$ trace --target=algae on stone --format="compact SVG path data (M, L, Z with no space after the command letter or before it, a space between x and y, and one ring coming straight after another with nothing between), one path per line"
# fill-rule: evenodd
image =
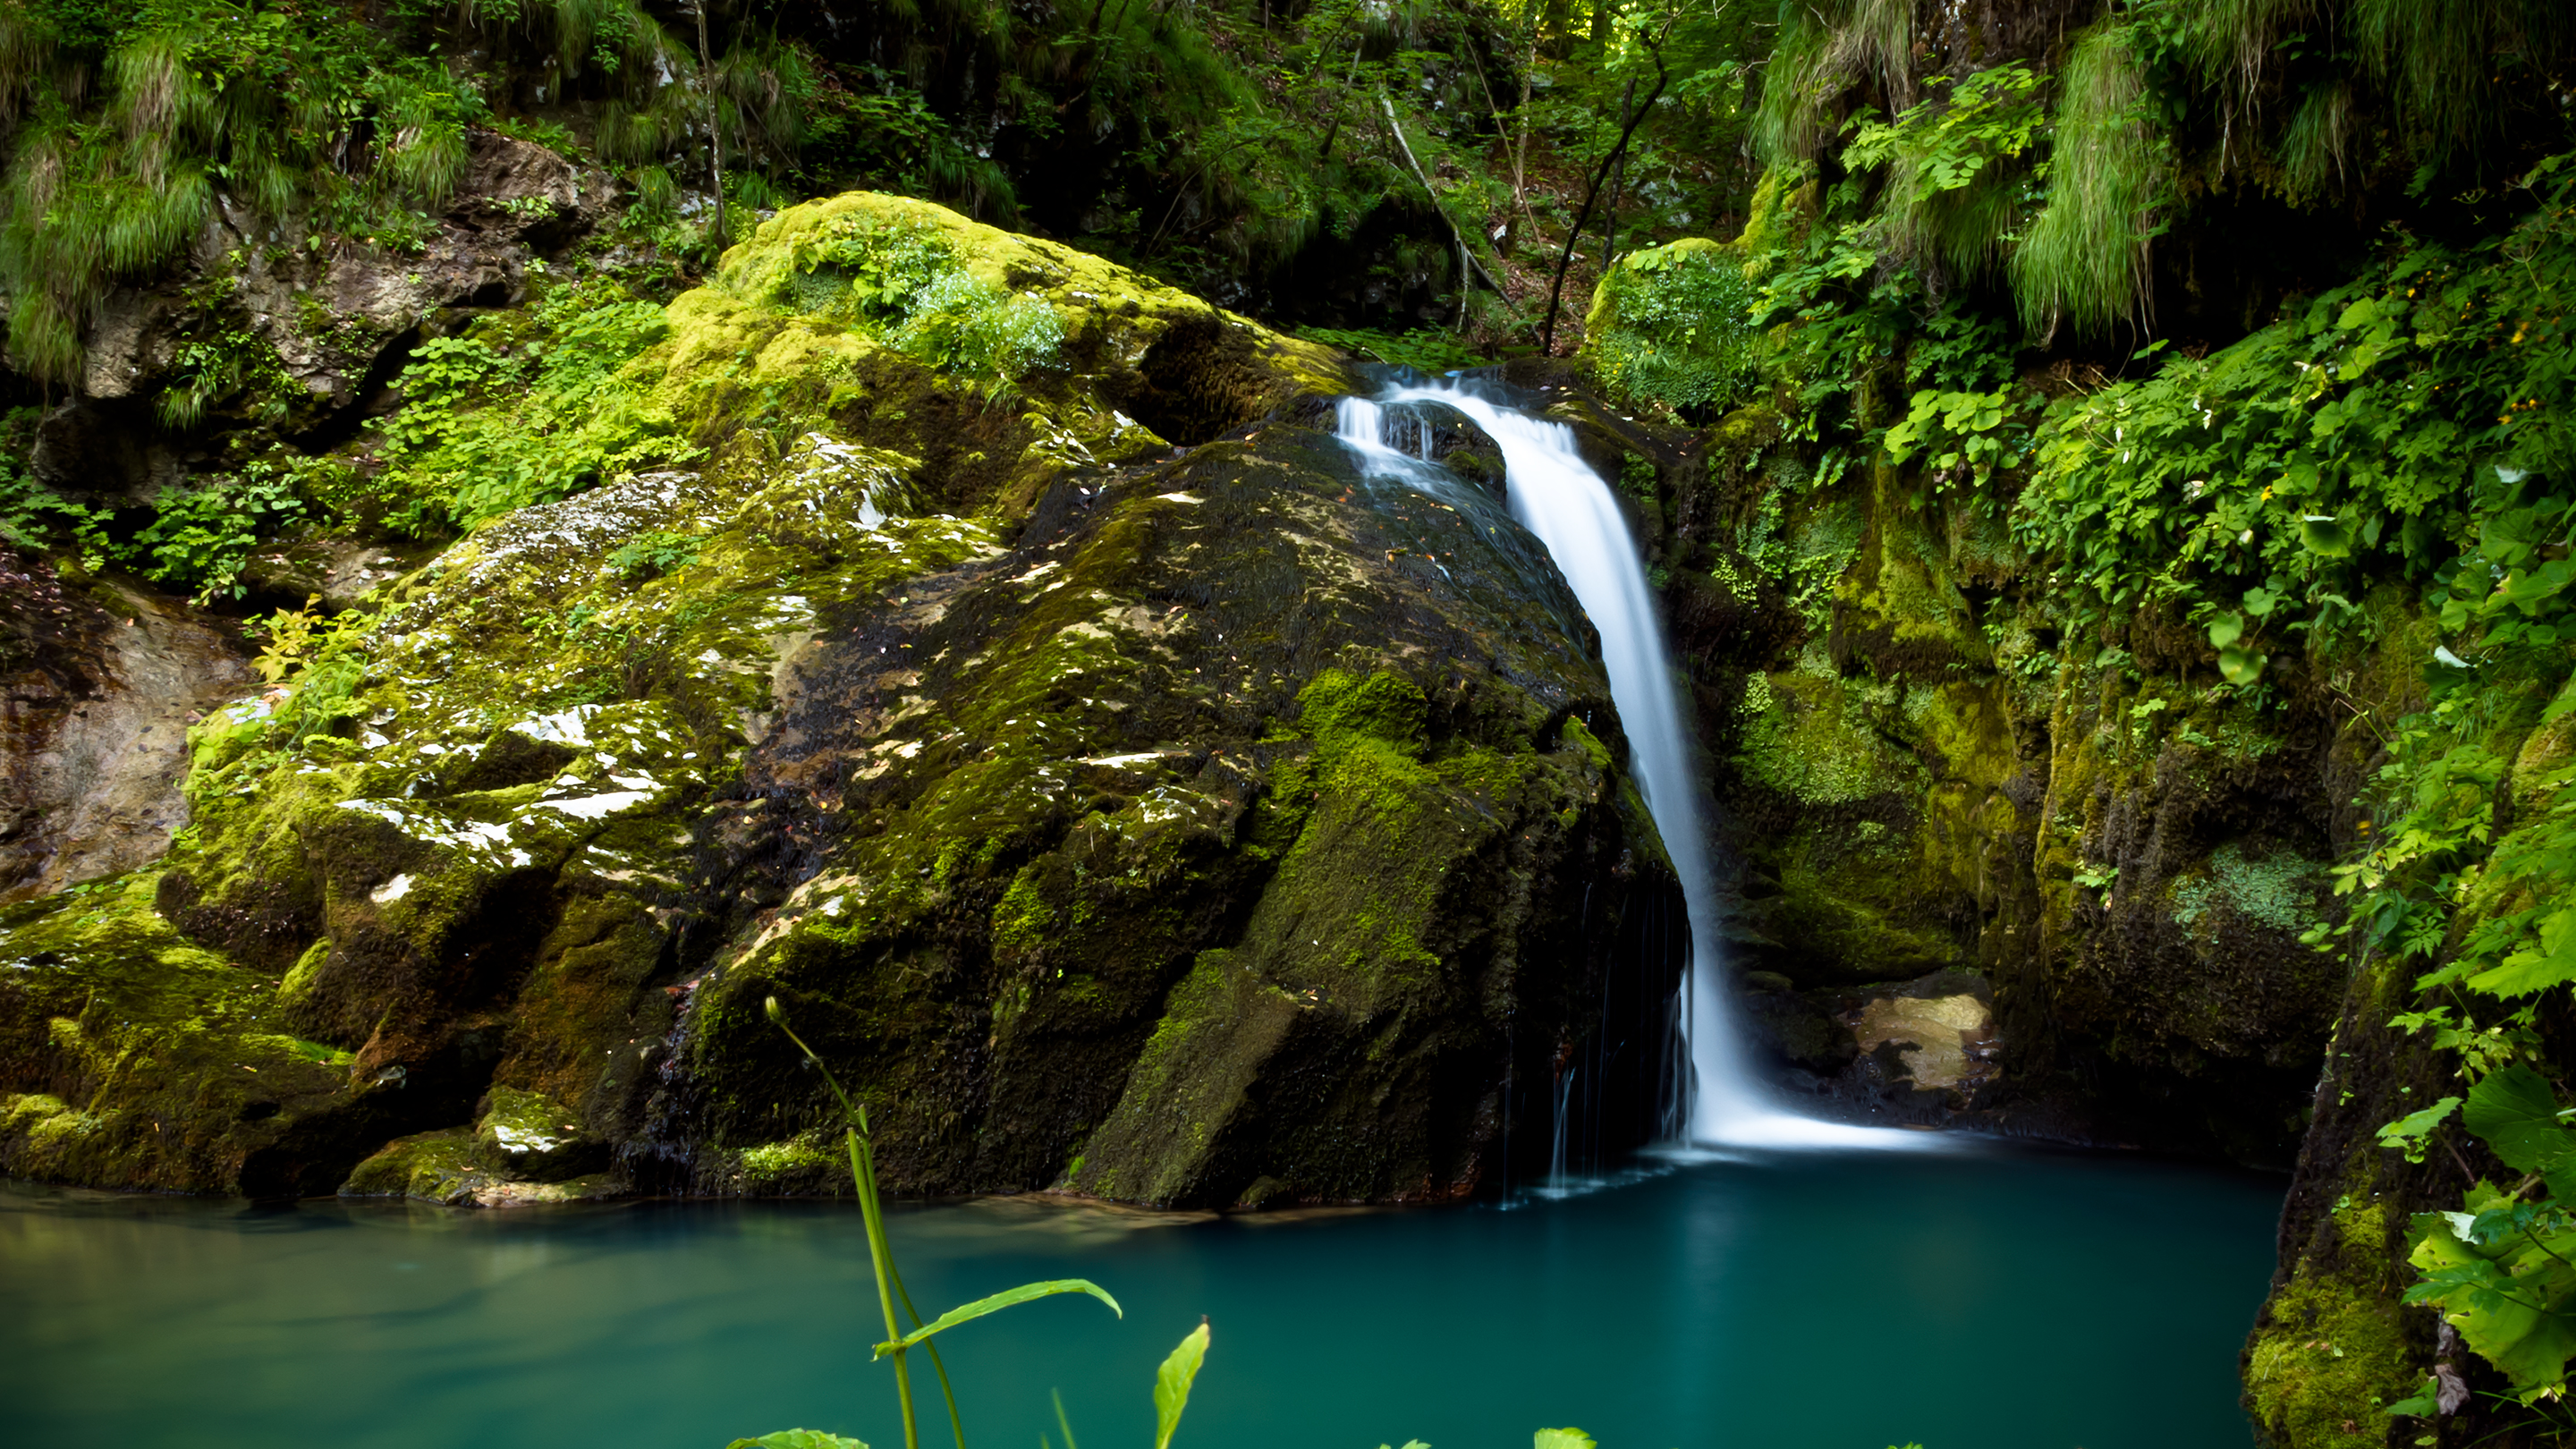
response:
M125 887L98 927L192 952L167 1014L222 998L280 1040L297 1092L184 1171L134 1131L138 1102L230 1081L208 1058L13 1096L0 1149L38 1175L220 1189L394 1191L486 1203L589 1193L603 1162L629 1187L730 1192L830 1190L820 1144L835 1114L758 1013L774 991L877 1116L881 1170L899 1191L1079 1187L1192 1202L1453 1196L1509 1170L1493 1156L1551 1050L1648 1024L1600 1010L1614 962L1643 961L1629 994L1661 1002L1678 963L1632 948L1671 878L1620 767L1616 714L1562 581L1499 508L1367 479L1335 440L1259 419L1301 391L1338 389L1339 362L1098 260L895 198L856 194L781 212L667 311L668 332L598 380L599 397L669 418L675 461L495 519L393 585L290 679L199 724L189 785L199 820L158 872ZM1160 1146L1126 1125L1152 1094L1149 1043L1188 1013L1196 963L1230 959L1257 982L1249 1023L1291 997L1301 1029L1275 1053L1233 1051L1250 1105L1209 1119L1205 1149ZM27 1064L129 1057L150 1034L47 1007L23 989ZM111 963L87 943L60 968L69 994ZM0 951L54 938L51 913L6 928ZM1291 1105L1323 1062L1338 1096Z

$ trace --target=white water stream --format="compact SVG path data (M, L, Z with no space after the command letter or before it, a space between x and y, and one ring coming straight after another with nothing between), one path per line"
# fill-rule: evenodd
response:
M1714 891L1692 763L1694 740L1676 691L1659 618L1633 539L1608 484L1581 458L1570 426L1530 415L1445 383L1391 389L1374 400L1347 398L1339 404L1337 435L1377 468L1411 480L1425 473L1430 428L1388 407L1409 403L1445 404L1474 421L1503 451L1509 510L1546 548L1600 635L1607 676L1631 750L1631 772L1677 873L1689 915L1691 954L1684 990L1683 1019L1694 1079L1682 1118L1691 1143L1725 1147L1924 1147L1926 1134L1843 1125L1796 1114L1774 1101L1748 1070L1725 976Z

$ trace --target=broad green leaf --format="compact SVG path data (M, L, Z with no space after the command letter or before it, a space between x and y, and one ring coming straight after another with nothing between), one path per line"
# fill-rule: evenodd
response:
M2541 923L2538 946L2512 952L2498 965L2469 977L2466 984L2473 990L2508 999L2526 995L2576 979L2576 907L2560 907Z
M2501 566L2512 567L2525 562L2536 550L2529 535L2535 523L2535 510L2521 507L2490 517L2480 528L2479 552L2487 559Z
M2219 665L2222 676L2231 684L2249 685L2260 677L2265 663L2263 656L2242 648L2228 647L2219 651Z
M2547 1172L2576 1149L2576 1134L2571 1134L2558 1115L2559 1106L2549 1082L2529 1066L2518 1063L2489 1074L2471 1086L2462 1120L2469 1130L2488 1145L2505 1164L2521 1172Z
M729 1444L725 1449L868 1449L862 1441L825 1432L798 1428L772 1432L755 1439L738 1439Z
M2307 515L2302 518L2301 533L2303 543L2310 552L2329 558L2342 558L2349 555L2351 546L2350 534L2342 523L2328 515Z
M1538 1429L1534 1436L1534 1449L1596 1449L1595 1442L1588 1434L1578 1428Z
M2256 618L2267 618L2281 601L2283 596L2279 591L2259 587L2247 590L2242 599L2245 612Z
M2576 1235L2554 1232L2544 1244L2519 1235L2482 1248L2460 1235L2455 1220L2467 1214L2419 1214L2414 1220L2418 1239L2408 1259L2425 1277L2403 1294L2405 1302L2434 1305L2475 1351L2503 1370L2525 1400L2563 1383L2568 1360L2576 1355L2576 1316L2566 1311L2576 1292L2576 1272L2563 1259L2576 1248Z
M1080 1292L1098 1299L1123 1318L1123 1311L1112 1296L1087 1279L1041 1281L1021 1285L953 1309L894 1342L879 1343L875 1347L875 1356L881 1358L902 1349L907 1349L945 1330L1005 1308L1047 1296Z
M2244 633L2245 621L2242 615L2234 612L2224 612L2213 616L2208 626L2208 636L2213 647L2224 649L2236 644Z
M2379 1144L2384 1148L2403 1151L2409 1162L2421 1163L2424 1159L2425 1141L2429 1134L2461 1104L2461 1098L2446 1096L2429 1107L2382 1126L2378 1132Z
M1201 1324L1181 1341L1158 1369L1153 1392L1158 1421L1155 1449L1166 1449L1174 1435L1210 1341L1210 1328L1204 1318Z
M2362 297L2345 308L2335 324L2338 330L2350 330L2366 325L2376 317L2378 312L2378 301L2371 297Z

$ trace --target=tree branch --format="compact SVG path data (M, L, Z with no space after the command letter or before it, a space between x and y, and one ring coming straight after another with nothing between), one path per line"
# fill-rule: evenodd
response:
M1463 232L1445 210L1426 173L1412 152L1404 136L1390 97L1382 91L1381 102L1398 150L1408 167L1424 187L1434 209L1449 227L1462 257L1462 304L1466 283L1465 268L1469 267L1509 303L1509 294L1470 248Z
M1644 101L1628 116L1617 142L1595 170L1583 202L1565 240L1551 286L1542 339L1542 355L1552 355L1554 331L1561 303L1562 286L1570 263L1602 187L1615 163L1623 160L1634 133L1667 84L1668 72L1660 52L1661 36L1646 42L1641 32L1639 39L1646 45L1657 69L1656 81Z

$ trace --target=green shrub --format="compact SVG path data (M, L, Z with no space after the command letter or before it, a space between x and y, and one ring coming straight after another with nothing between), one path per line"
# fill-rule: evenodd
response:
M953 244L928 227L879 223L844 217L827 224L816 236L799 242L791 258L788 287L798 308L853 321L888 345L933 366L1000 384L1056 363L1066 332L1053 307L1033 296L1011 294L969 272Z
M464 529L530 504L555 501L634 468L679 460L689 452L668 415L618 377L624 366L671 331L661 308L606 285L561 290L537 310L538 336L521 342L477 333L429 340L416 349L399 382L406 404L385 426L386 490L399 502L393 524L417 532L445 525Z
M1597 296L1585 347L1604 386L1631 404L1656 403L1693 417L1721 412L1748 392L1756 378L1758 336L1750 319L1756 292L1731 249L1686 242L1629 254L1615 266Z

